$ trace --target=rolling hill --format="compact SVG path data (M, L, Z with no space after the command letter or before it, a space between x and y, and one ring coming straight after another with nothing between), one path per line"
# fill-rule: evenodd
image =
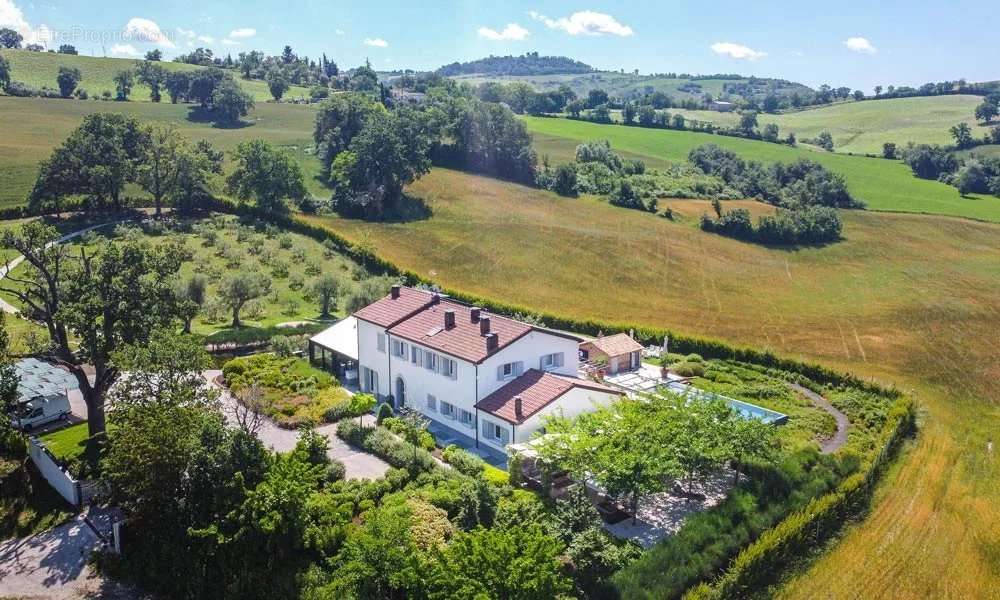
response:
M834 151L840 153L881 154L884 142L894 142L901 148L909 142L947 145L954 143L948 129L961 122L967 123L972 129L975 137L980 138L990 130L976 121L973 113L976 106L982 102L982 97L971 95L947 95L857 102L851 101L780 114L758 114L758 122L761 127L769 123L778 124L782 137L792 131L798 139L813 138L823 131L830 131L834 140ZM682 114L685 118L711 122L725 126L735 126L739 120L738 114L703 110L667 109L672 114Z
M236 129L220 129L207 122L188 120L188 112L193 105L143 102L109 102L85 100L0 97L0 180L0 208L24 203L37 175L39 162L47 157L88 114L107 111L131 115L145 121L160 121L174 124L189 139L208 139L217 149L230 150L240 142L255 138L263 138L296 151L312 143L315 109L309 105L259 102L247 118L247 125Z
M120 71L133 68L141 61L132 59L93 57L21 50L2 50L1 54L8 60L11 66L11 80L20 81L36 88L44 86L57 89L56 78L60 66L75 67L81 71L82 77L79 87L86 90L93 99L106 90L113 93L116 88L112 78ZM256 101L262 103L272 98L266 83L259 80L244 80L236 74L237 80L244 89L253 96ZM169 71L192 71L206 68L190 64L170 62L159 63ZM136 82L131 101L149 102L149 87ZM304 97L308 96L307 88L293 85L286 93L286 98Z
M752 140L693 132L607 125L557 118L525 117L526 122L535 139L535 146L540 156L547 155L555 163L573 160L576 145L583 141L608 139L614 149L645 160L651 166L664 166L671 162L685 161L690 150L700 145L710 143L732 150L747 158L767 162L783 161L790 162L800 158L812 159L844 176L852 193L864 201L869 209L948 215L1000 222L1000 199L992 196L960 196L955 188L939 182L916 178L903 162L823 152Z
M763 78L682 78L657 75L638 75L631 73L608 71L595 71L590 73L533 75L500 75L479 73L456 75L454 79L476 85L488 81L510 82L519 81L531 84L537 91L550 91L558 89L562 85L567 85L579 96L584 96L592 89L602 89L616 97L625 97L660 91L672 96L677 102L690 99L699 100L707 93L715 97L722 95L727 85L749 84L752 80L756 85L767 88L773 84L775 93L779 95L790 95L797 91L812 94L812 90L803 84Z

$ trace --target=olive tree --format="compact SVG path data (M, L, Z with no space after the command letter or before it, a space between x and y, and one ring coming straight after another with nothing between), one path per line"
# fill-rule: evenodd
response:
M218 292L221 298L232 311L233 316L231 326L235 328L241 327L240 312L247 302L266 295L270 290L271 282L268 276L252 272L241 272L224 279L219 288Z

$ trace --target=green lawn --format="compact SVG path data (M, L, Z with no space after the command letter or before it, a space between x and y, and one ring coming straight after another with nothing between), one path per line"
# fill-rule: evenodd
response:
M782 161L789 162L799 158L810 158L844 176L852 193L865 202L869 209L960 216L1000 223L1000 199L992 196L977 196L961 197L955 188L939 182L916 178L902 162L822 152L751 140L684 131L663 130L598 124L558 118L524 117L535 139L535 147L540 155L546 154L555 163L572 160L576 145L583 141L607 139L616 150L644 158L652 167L663 166L670 162L685 161L690 150L702 144L712 143L732 150L746 157L766 162Z
M42 52L31 52L24 50L5 50L0 53L7 58L11 66L11 80L20 81L36 88L47 87L57 89L56 77L60 66L75 67L81 71L82 79L78 87L85 89L92 98L100 96L105 90L115 93L114 76L120 71L132 68L141 61L132 59L95 57ZM267 84L260 80L244 80L236 73L237 81L259 104L272 99ZM149 87L137 82L133 90L132 101L149 102ZM205 67L173 62L160 62L168 71L195 71ZM293 85L286 93L286 98L308 97L308 88Z
M774 115L761 113L758 117L760 128L769 123L777 124L783 137L792 131L798 139L815 138L821 131L828 131L833 135L835 153L882 154L882 144L890 141L901 147L909 142L948 145L954 142L948 129L961 122L969 123L975 137L980 138L990 129L974 120L974 108L982 102L982 97L973 95L948 95L858 102L851 101L820 107ZM739 123L739 114L702 110L666 109L672 114L680 114L689 119L712 122L724 126L733 126Z
M83 454L86 449L86 442L89 438L88 427L86 421L44 434L38 437L58 460L69 461Z
M142 102L113 102L0 97L0 179L0 207L19 205L25 202L37 175L39 162L47 158L51 153L87 115L98 112L114 112L134 116L140 120L173 123L189 140L206 139L219 149L230 150L243 141L262 138L300 153L303 146L311 144L316 108L306 105L259 103L247 118L248 125L235 129L214 127L211 123L190 121L187 117L192 105ZM307 182L314 193L328 193L311 179Z

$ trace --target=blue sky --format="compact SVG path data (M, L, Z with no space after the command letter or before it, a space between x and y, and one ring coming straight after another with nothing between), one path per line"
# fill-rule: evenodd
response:
M129 56L159 46L168 58L202 45L221 55L254 49L276 54L287 42L299 54L315 57L324 52L341 66L352 67L367 59L379 70L401 68L432 69L446 63L496 54L520 54L527 51L570 56L603 69L699 73L732 72L784 78L815 86L824 83L870 89L877 84L909 85L963 77L971 81L1000 79L1000 39L987 19L996 9L995 0L944 2L913 1L909 2L770 2L754 6L744 1L661 2L638 0L603 2L512 0L503 3L441 0L348 2L311 0L288 2L245 0L239 2L160 0L153 2L122 0L0 0L0 26L12 26L34 40L74 43L83 54Z

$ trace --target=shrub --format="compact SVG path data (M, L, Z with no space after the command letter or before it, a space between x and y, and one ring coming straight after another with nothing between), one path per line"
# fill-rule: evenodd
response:
M380 426L386 418L391 418L394 413L393 409L391 405L387 403L383 403L379 405L376 413L377 417L377 422Z
M676 374L685 377L699 377L705 375L705 367L703 363L697 362L688 362L684 361L670 365L670 370Z
M346 472L346 467L340 460L331 460L330 464L326 466L325 478L328 483L332 483L344 479Z
M489 464L485 464L483 475L487 482L497 486L505 486L510 484L511 478L508 472Z
M478 476L484 473L486 463L478 456L455 445L449 445L443 450L442 457L445 462L451 465L457 470L462 473L471 476Z

